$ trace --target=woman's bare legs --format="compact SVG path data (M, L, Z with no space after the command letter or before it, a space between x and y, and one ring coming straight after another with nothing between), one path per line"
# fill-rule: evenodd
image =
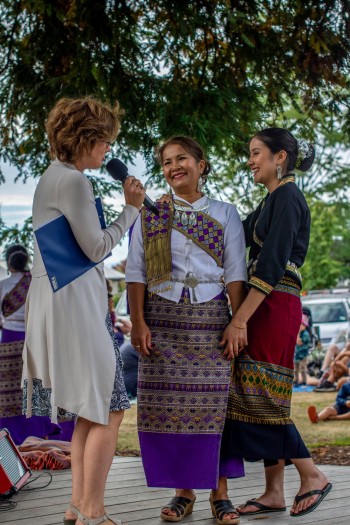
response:
M266 506L274 508L285 508L284 485L284 472L285 464L284 460L279 460L278 464L266 467L265 468L265 480L266 484L264 493L256 499L258 502ZM242 516L247 512L253 512L257 510L257 507L250 505L242 506L236 508Z
M72 498L71 503L79 508L80 512L87 517L95 519L103 515L105 511L104 506L104 496L106 481L115 452L119 428L123 418L124 411L110 412L108 425L101 425L79 417L73 436L72 443L72 475L73 481ZM77 517L67 512L66 517L71 518ZM82 525L79 519L76 525ZM106 524L111 523L107 520Z
M71 459L72 481L72 490L71 503L80 510L83 497L83 481L84 477L83 468L83 463L85 444L92 423L86 419L78 418L73 434L71 442ZM74 519L78 517L67 509L65 516L68 519Z

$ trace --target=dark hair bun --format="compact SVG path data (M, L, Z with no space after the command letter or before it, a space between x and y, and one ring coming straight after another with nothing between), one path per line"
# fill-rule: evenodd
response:
M29 259L28 254L27 254L22 251L16 251L11 254L8 261L8 267L14 270L14 271L21 272L28 271L27 265Z
M27 251L26 247L20 244L13 244L8 247L5 252L5 257L7 265L8 265L9 259L12 254L16 252L22 252L28 255L28 251Z

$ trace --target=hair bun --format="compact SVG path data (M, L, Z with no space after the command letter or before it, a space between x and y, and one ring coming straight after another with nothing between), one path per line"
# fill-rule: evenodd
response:
M298 150L297 159L295 164L295 168L303 172L307 171L312 165L314 161L315 157L315 150L312 144L303 139L297 141L297 146Z

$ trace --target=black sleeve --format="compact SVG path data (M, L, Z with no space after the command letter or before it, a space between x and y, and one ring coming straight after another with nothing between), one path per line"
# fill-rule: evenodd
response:
M302 217L302 209L298 197L295 193L289 191L288 185L279 187L271 195L269 221L267 234L262 246L254 273L254 276L250 279L249 284L265 294L269 294L277 284L284 274L286 265L290 257L295 240L298 233L300 224Z

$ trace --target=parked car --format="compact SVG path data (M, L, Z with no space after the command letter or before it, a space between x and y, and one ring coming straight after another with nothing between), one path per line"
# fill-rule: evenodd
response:
M302 305L309 308L311 312L314 327L322 345L325 349L343 333L350 334L350 294L333 292L326 294L321 293L317 294L315 293L302 297Z

